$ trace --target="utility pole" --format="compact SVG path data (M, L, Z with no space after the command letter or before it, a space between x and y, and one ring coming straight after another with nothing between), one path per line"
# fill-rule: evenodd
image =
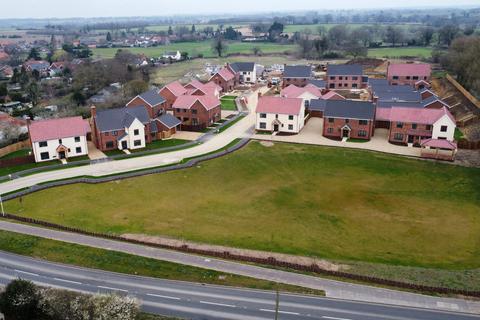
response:
M2 216L5 217L5 213L4 209L3 202L1 195L0 196L0 203Z
M275 320L278 320L279 310L279 291L277 286L276 294L276 298L275 315Z

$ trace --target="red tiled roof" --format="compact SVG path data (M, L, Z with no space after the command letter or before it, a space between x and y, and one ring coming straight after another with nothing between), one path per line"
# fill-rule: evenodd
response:
M341 98L341 100L345 100L346 98L339 94L334 91L328 91L324 96L323 94L321 98L325 100L332 100L334 98Z
M376 111L376 117L375 115L376 120L381 121L390 121L390 116L391 108L378 108L377 106Z
M206 110L213 109L221 104L220 100L216 97L212 95L183 95L178 97L171 108L189 109L198 101L204 106Z
M220 76L226 81L228 81L232 80L235 76L228 68L225 67L216 73Z
M187 93L187 91L184 87L179 81L175 81L166 85L165 88L166 88L170 91L177 97L178 97Z
M425 146L444 149L455 150L457 149L457 144L454 142L449 141L444 139L435 139L429 138L431 139L422 140L421 142L421 146Z
M260 97L256 109L256 113L271 113L280 114L297 115L299 114L303 104L303 100L299 98L290 98L270 96L263 96L265 97Z
M213 82L211 81L205 84L197 80L193 80L184 87L188 90L188 94L192 94L199 90L204 94L206 95L210 94L211 95L215 95L215 93L216 89L219 93L222 89L222 88ZM190 88L194 88L192 89L187 89L187 87Z
M10 56L5 52L1 51L0 52L0 60L4 60L9 59Z
M53 119L34 121L29 125L29 130L31 141L34 142L65 138L69 137L84 136L91 131L88 121L84 120L81 116L76 117L72 117Z
M401 107L392 107L390 114L390 121L401 122L415 123L428 124L433 124L439 119L446 114L455 124L455 119L449 111L444 107L440 109L424 109ZM378 109L377 114L378 116Z
M413 76L411 75L420 76L427 76L427 77L431 75L431 68L430 64L420 63L401 63L397 64L390 64L387 71L388 75L403 76Z
M307 92L319 98L322 96L321 92L316 86L309 84L307 86L303 87L298 87L292 84L285 88L281 91L281 95L282 97L297 98L303 94Z

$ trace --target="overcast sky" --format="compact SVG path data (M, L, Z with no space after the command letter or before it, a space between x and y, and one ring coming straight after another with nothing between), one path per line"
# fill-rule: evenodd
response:
M78 17L103 17L126 16L159 16L175 14L216 13L222 13L227 11L231 13L250 13L258 11L278 11L336 9L350 9L355 8L359 9L376 8L408 7L452 6L456 7L466 5L480 5L480 0L402 0L398 1L378 0L343 0L339 1L325 0L231 0L1 0L0 18L55 18Z

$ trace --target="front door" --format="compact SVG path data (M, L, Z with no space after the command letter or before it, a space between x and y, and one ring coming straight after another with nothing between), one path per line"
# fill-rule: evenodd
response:
M343 135L342 133L343 138L348 138L349 136L349 132L351 132L347 129L343 129Z
M279 128L279 125L278 124L274 124L274 132L278 132Z
M414 136L413 135L409 135L408 138L408 143L413 143L414 141Z
M127 143L127 141L122 141L122 149L127 149L128 148Z
M59 154L59 159L65 159L66 157L65 151L60 151Z

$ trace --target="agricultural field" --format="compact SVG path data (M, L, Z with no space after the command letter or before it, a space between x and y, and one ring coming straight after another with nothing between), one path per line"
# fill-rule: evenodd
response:
M336 261L345 261L453 271L480 268L480 253L478 245L480 230L480 169L468 168L417 160L365 151L278 143L272 146L266 146L258 142L253 142L244 148L230 155L206 162L194 168L95 185L77 184L45 190L5 203L7 212L96 231L118 234L130 233L166 236L198 242L324 258ZM184 201L179 195L188 195L188 201ZM151 190L162 190L151 197Z
M149 57L160 58L166 51L173 51L188 52L190 57L195 57L201 54L205 57L215 57L216 55L212 50L210 41L203 41L201 42L184 42L155 47L143 48L125 48L133 53L140 54L144 54ZM229 42L226 54L253 54L252 48L256 47L260 48L261 52L266 54L279 53L283 53L287 51L294 51L297 47L293 45L286 45L271 43L256 43L256 44L241 42ZM94 58L113 58L119 48L97 48L92 50Z
M319 34L319 27L325 28L327 31L333 27L338 25L340 24L335 24L331 23L333 24L328 24L306 25L286 25L284 31L284 32L288 33L301 32L306 30L310 30L312 34ZM352 29L359 27L366 26L375 26L375 24L347 24L348 27ZM412 26L418 26L418 24L394 24L391 26L395 26L407 29ZM385 26L383 23L381 26Z
M368 50L368 56L374 58L389 58L410 57L427 58L431 57L432 52L434 48L428 47L398 47L394 48L388 47L390 48L373 48Z
M164 31L168 31L170 25L153 25L147 26L144 28L148 31L159 32ZM210 27L216 30L219 28L219 24L195 24L195 27L197 31L201 31L205 28ZM226 24L225 23L224 28L231 26L235 29L241 28L246 26L249 24ZM171 26L173 30L174 29L178 27L186 27L190 29L192 26L192 24L172 24ZM97 29L96 31L101 34L105 34L110 31L110 32L113 30L103 29ZM137 32L139 28L131 28L130 30L134 32ZM126 31L125 29L121 29L118 31Z

